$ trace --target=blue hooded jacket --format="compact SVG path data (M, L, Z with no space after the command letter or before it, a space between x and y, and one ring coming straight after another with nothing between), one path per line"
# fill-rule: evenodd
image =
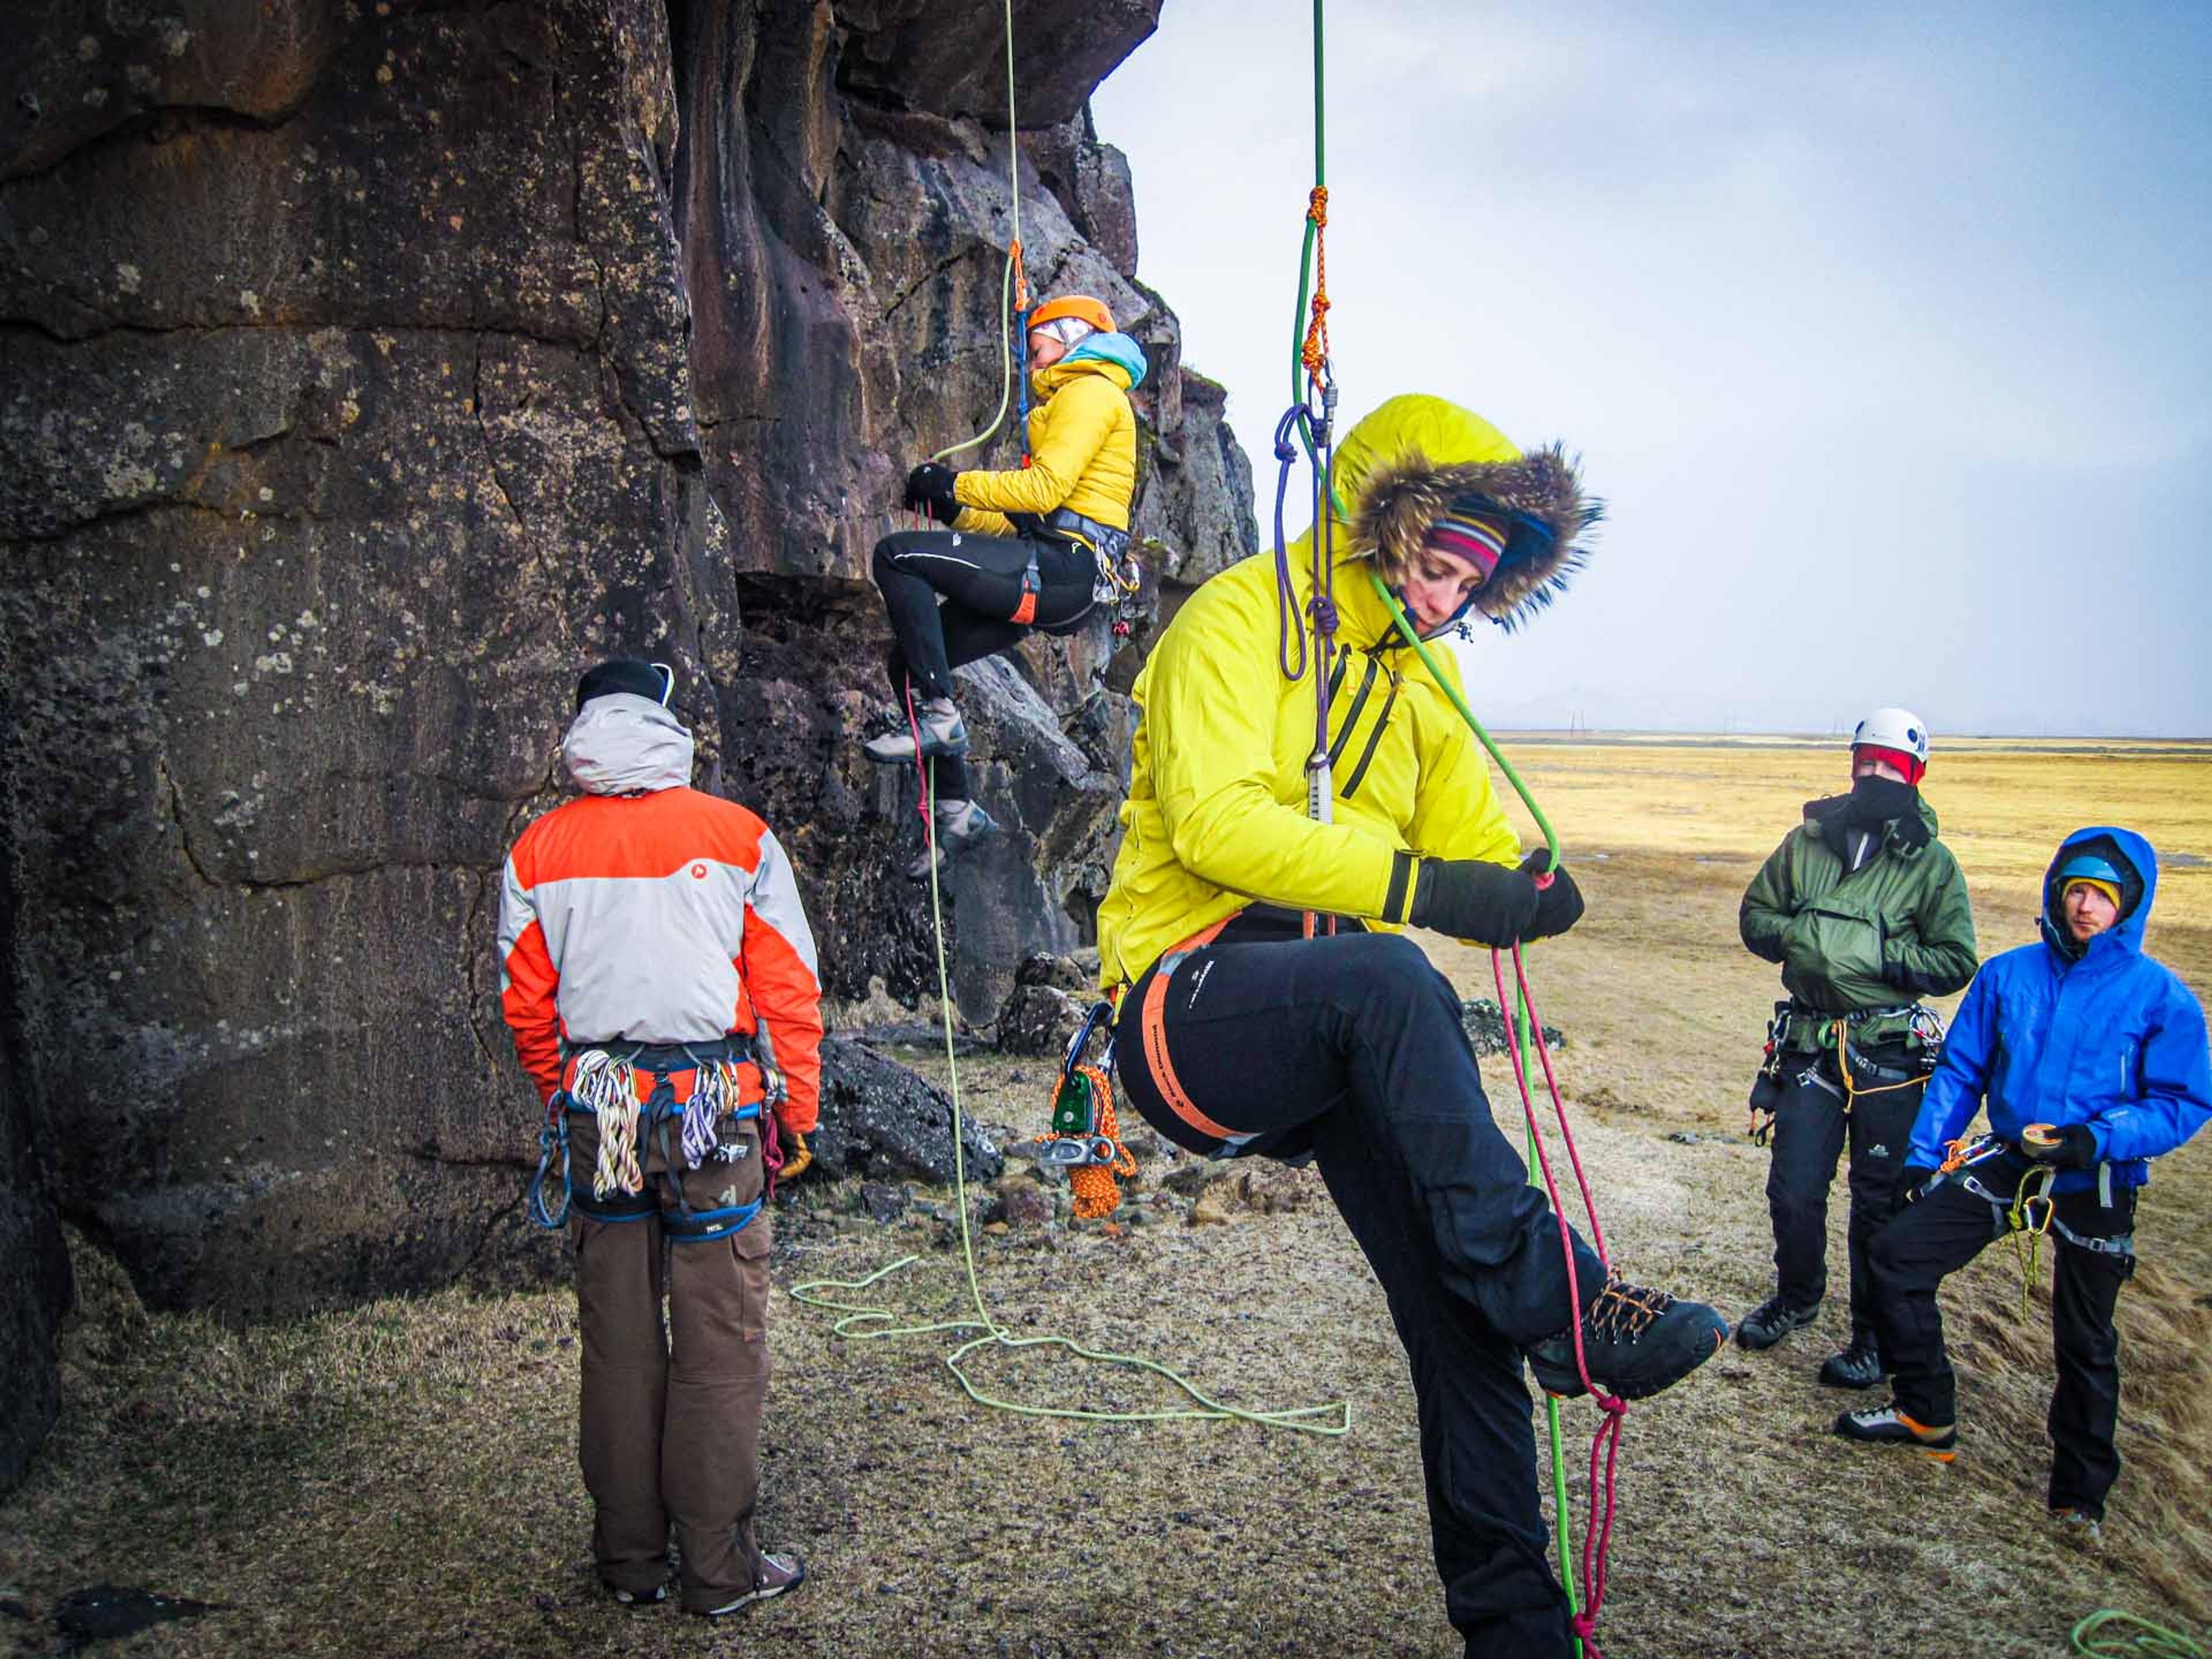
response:
M2041 940L2002 953L1983 964L1953 1023L1915 1125L1907 1163L1929 1169L1941 1164L1948 1141L1960 1136L1985 1098L1990 1128L2016 1146L2028 1124L2087 1124L2118 1187L2138 1187L2148 1179L2148 1160L2179 1146L2212 1119L2212 1063L2203 1008L2175 974L2143 953L2142 939L2158 883L2155 854L2145 838L2124 829L2098 826L2078 830L2063 842L2045 876ZM2123 882L2123 913L2114 925L2081 946L2074 945L2058 914L2055 876L2069 851L2102 852L2131 878ZM2082 1190L2096 1182L2093 1170L2062 1170L2053 1185L2056 1191Z

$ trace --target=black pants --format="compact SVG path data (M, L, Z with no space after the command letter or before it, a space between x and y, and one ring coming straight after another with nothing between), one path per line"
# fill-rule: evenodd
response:
M1834 1055L1792 1053L1784 1065L1784 1091L1774 1123L1767 1194L1774 1236L1778 1293L1796 1306L1814 1307L1826 1291L1827 1200L1839 1158L1848 1141L1850 1209L1846 1234L1853 1339L1875 1334L1874 1290L1866 1260L1870 1240L1891 1219L1894 1192L1923 1092L1922 1082L1860 1096L1848 1113ZM1896 1079L1863 1074L1871 1064L1901 1076L1911 1065L1902 1049L1883 1048L1854 1058L1855 1079L1861 1089Z
M953 668L1007 650L1033 626L1049 633L1068 631L1079 623L1091 605L1097 563L1089 549L1054 540L1018 538L933 530L896 532L877 544L872 567L896 641L888 665L894 698L903 709L908 677L918 697L951 697ZM939 799L969 799L970 789L963 762L957 757L933 760L933 787ZM1038 565L1040 588L1033 622L1026 625L1009 620L1022 599L1024 574L1033 554Z
M1330 1194L1380 1281L1408 1358L1416 1398L1433 1547L1449 1616L1473 1654L1555 1656L1571 1650L1565 1599L1547 1563L1523 1349L1565 1328L1573 1317L1555 1214L1491 1114L1452 988L1408 939L1353 933L1334 938L1257 939L1245 928L1185 957L1172 973L1164 1026L1168 1060L1194 1104L1225 1128L1260 1133L1283 1152L1312 1152ZM1123 999L1115 1044L1128 1097L1160 1133L1187 1146L1207 1144L1167 1107L1148 1066L1139 1027L1150 973ZM1604 1282L1597 1257L1576 1239L1577 1287L1586 1307Z
M2133 1255L2103 1252L2070 1243L2054 1228L2039 1246L2051 1273L2057 1383L2046 1424L2055 1448L2048 1503L2101 1517L2106 1497L2121 1469L2114 1441L2119 1397L2118 1346L2113 1316L2120 1287L2134 1269ZM1882 1350L1893 1369L1896 1408L1925 1425L1943 1425L1956 1422L1955 1377L1945 1352L1936 1291L1942 1280L2008 1231L2004 1209L1966 1190L1954 1176L1908 1206L1875 1241L1870 1255L1878 1288ZM2059 1196L2056 1218L2080 1237L2122 1240L2132 1235L2136 1194L2132 1188L2118 1189L2108 1209L2094 1189ZM1974 1177L2009 1202L2029 1165L2024 1158L2008 1154L1973 1166Z

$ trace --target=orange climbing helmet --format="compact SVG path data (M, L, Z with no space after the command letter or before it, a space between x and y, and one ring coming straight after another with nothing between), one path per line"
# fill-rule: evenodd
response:
M1109 309L1103 301L1089 295L1073 295L1052 298L1029 313L1028 327L1032 331L1060 319L1074 317L1102 332L1115 332L1115 325Z

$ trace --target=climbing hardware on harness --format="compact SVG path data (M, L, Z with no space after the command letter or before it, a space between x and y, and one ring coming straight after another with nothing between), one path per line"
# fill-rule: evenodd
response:
M1083 1058L1095 1028L1112 1013L1112 1004L1102 1000L1093 1006L1072 1040L1055 1084L1051 1103L1051 1132L1036 1137L1041 1165L1068 1170L1075 1216L1085 1219L1099 1219L1118 1209L1122 1200L1115 1178L1132 1179L1139 1173L1136 1160L1120 1135L1111 1085L1113 1044L1109 1037L1098 1065L1085 1064Z

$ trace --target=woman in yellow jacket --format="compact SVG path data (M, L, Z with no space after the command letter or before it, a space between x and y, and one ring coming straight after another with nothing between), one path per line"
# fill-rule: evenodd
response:
M1028 346L1034 407L1028 422L1029 462L1018 470L959 471L932 463L915 467L907 481L906 506L925 509L948 529L894 533L876 546L873 569L896 640L889 668L895 699L915 698L921 755L930 767L936 807L936 845L943 854L962 851L987 837L996 827L973 796L963 759L969 742L953 699L952 668L1010 648L1032 627L1055 635L1078 629L1095 603L1115 597L1115 577L1127 553L1131 501L1136 481L1136 420L1127 394L1145 377L1146 361L1136 341L1115 331L1109 308L1094 298L1079 295L1053 299L1029 313ZM915 731L905 726L864 745L870 758L887 764L916 759ZM929 876L928 849L907 871L916 880Z
M1330 673L1333 797L1326 820L1309 816L1307 758L1316 746L1313 672L1294 682L1279 658L1278 568L1265 556L1247 560L1203 585L1167 628L1134 689L1140 708L1123 840L1098 921L1104 984L1120 995L1116 1048L1127 1097L1160 1133L1195 1153L1312 1158L1383 1286L1414 1377L1435 1550L1449 1615L1473 1654L1565 1655L1571 1640L1565 1599L1547 1565L1523 1361L1553 1393L1581 1393L1572 1344L1577 1319L1590 1376L1626 1398L1664 1389L1712 1355L1727 1328L1710 1308L1607 1278L1594 1254L1576 1240L1577 1305L1570 1295L1557 1218L1490 1111L1453 988L1395 928L1408 923L1499 947L1565 931L1583 906L1564 869L1541 891L1494 794L1481 752L1438 684L1397 635L1367 571L1377 571L1424 635L1444 632L1471 611L1511 627L1562 590L1598 510L1557 447L1523 454L1480 417L1437 398L1397 397L1357 425L1336 453L1336 482L1351 515L1334 525L1334 600L1343 654ZM1293 603L1301 619L1311 598L1310 533L1291 551Z

